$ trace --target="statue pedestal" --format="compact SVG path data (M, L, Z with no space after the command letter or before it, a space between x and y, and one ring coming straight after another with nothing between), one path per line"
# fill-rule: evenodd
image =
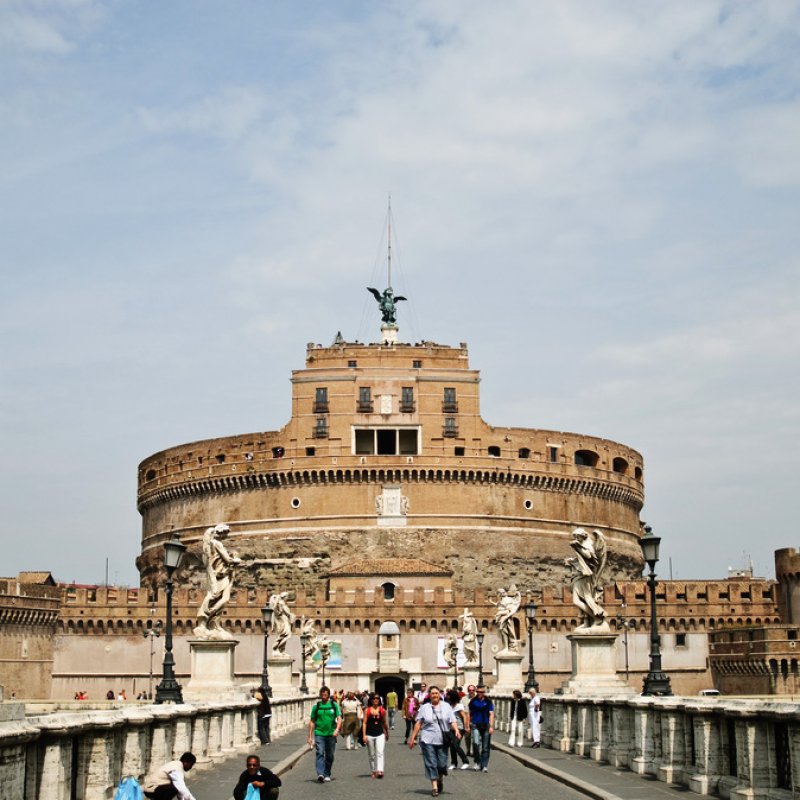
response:
M225 640L193 639L189 641L191 660L191 677L183 692L184 699L188 701L200 701L226 699L241 699L247 694L234 682L234 654L238 641L229 639Z
M468 685L473 685L477 686L481 681L479 665L477 664L466 663L461 669L462 685L465 689Z
M397 325L392 323L385 323L381 325L381 330L382 340L384 344L392 344L396 343L398 337L399 329Z
M294 659L287 654L277 655L273 654L268 659L269 684L273 692L273 697L287 697L296 695L298 691L297 687L293 686L292 679L292 671Z
M618 635L609 631L593 633L590 629L584 632L578 631L566 637L571 641L572 655L572 676L562 686L562 692L566 695L588 694L601 695L635 694L635 690L617 676L615 645Z
M523 659L523 655L512 651L505 650L498 652L495 656L497 675L497 679L491 691L496 694L509 694L516 690L522 690L524 683L521 666Z

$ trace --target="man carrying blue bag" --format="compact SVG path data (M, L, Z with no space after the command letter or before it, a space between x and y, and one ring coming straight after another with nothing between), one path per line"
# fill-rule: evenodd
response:
M261 766L259 757L255 755L247 755L246 770L241 774L237 784L233 791L234 800L277 800L282 782L275 774L265 767Z

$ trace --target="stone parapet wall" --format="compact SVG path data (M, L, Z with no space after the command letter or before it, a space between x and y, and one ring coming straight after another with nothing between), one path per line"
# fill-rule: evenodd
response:
M544 695L542 705L542 741L544 745L629 769L643 776L682 786L694 793L741 799L759 797L769 800L790 800L800 792L800 704L754 700L707 700L691 697L608 699ZM502 717L504 699L497 700Z
M20 704L4 706L5 713L0 716L0 784L3 800L69 800L76 797L86 800L108 800L122 777L132 776L141 781L151 768L176 758L186 751L192 751L198 758L196 769L200 770L238 751L249 750L257 741L256 714L257 704L253 699L239 702L190 705L133 705L115 709L84 707L79 710L70 705L30 706L26 717ZM304 698L273 701L272 735L277 737L303 726L312 700Z

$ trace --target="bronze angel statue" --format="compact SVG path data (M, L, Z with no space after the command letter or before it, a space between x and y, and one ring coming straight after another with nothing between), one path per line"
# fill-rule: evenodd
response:
M368 291L372 293L378 303L378 306L382 316L383 323L394 325L396 324L396 303L402 301L407 301L407 298L403 296L395 296L390 285L382 294L379 290L371 287L367 287Z

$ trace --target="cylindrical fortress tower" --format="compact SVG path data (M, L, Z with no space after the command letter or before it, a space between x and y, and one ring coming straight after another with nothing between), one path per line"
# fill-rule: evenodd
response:
M480 419L478 371L469 368L467 346L452 347L430 343L358 344L338 341L330 347L308 344L305 368L292 373L292 417L281 430L206 440L173 447L146 458L138 468L138 507L143 519L142 552L137 562L143 586L161 582L162 544L176 532L190 548L180 580L200 582L199 543L205 528L224 521L232 528L227 546L254 564L236 573L238 587L273 585L320 587L331 568L355 559L419 557L452 569L454 585L464 588L517 584L528 589L568 582L569 538L574 527L597 528L605 534L609 555L609 580L640 577L642 560L638 542L643 494L643 462L639 452L610 440L579 434L524 428L496 428Z

